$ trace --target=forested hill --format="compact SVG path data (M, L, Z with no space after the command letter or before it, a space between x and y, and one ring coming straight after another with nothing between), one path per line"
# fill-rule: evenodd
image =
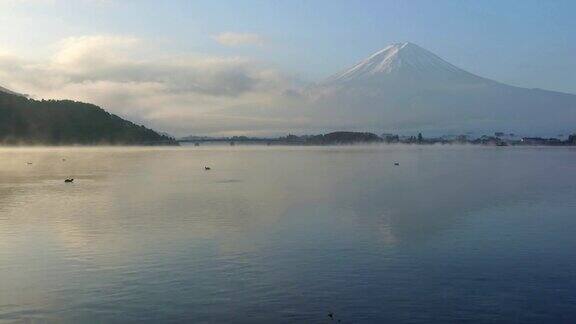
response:
M0 144L11 145L17 144L26 145L72 145L76 144L85 145L178 145L174 139L160 134L143 126L138 125L109 113L95 105L67 100L34 100L21 96L0 91Z

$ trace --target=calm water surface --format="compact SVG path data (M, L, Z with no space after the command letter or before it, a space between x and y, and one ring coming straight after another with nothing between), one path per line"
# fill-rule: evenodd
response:
M402 147L205 147L170 148L40 148L0 149L0 323L63 323L329 323L328 311L346 323L576 323L576 149L560 148ZM65 177L76 177L74 184L64 184Z

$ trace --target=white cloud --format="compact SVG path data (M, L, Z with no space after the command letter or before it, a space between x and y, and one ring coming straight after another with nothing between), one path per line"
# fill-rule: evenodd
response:
M85 68L95 68L102 64L108 64L118 60L126 61L131 50L135 48L140 42L139 38L123 36L117 36L98 35L94 36L70 37L60 41L58 45L58 50L53 59L54 63L68 67Z
M202 56L194 55L153 57L146 41L134 37L101 35L67 38L57 43L55 52L49 59L33 61L9 54L0 54L0 85L39 98L71 99L94 103L114 113L176 135L273 132L284 129L289 129L300 122L295 116L293 120L278 117L276 113L280 107L290 106L296 97L292 95L293 83L289 78L263 64L246 58Z
M228 46L256 45L264 45L264 40L260 35L253 33L245 33L227 32L223 32L213 37L217 42L223 45Z

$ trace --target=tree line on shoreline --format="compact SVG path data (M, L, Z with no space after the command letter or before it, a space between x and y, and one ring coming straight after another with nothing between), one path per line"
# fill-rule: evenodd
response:
M485 135L478 137L473 137L465 135L434 137L424 137L421 132L414 136L402 136L395 134L386 134L378 135L368 132L338 131L324 134L312 135L296 135L290 134L286 136L276 137L254 137L242 136L222 137L190 136L182 138L178 141L198 144L204 142L228 142L232 145L239 143L255 143L271 145L338 145L379 143L390 144L410 144L421 145L444 144L463 144L500 146L517 145L571 146L576 144L576 134L570 135L567 139L535 137L518 137L513 134L505 134L497 131L494 135Z

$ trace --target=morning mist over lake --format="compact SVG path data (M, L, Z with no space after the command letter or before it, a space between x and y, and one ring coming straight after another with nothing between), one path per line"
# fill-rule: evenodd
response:
M574 2L566 1L327 1L236 1L0 0L0 323L574 323L576 319L576 85Z

